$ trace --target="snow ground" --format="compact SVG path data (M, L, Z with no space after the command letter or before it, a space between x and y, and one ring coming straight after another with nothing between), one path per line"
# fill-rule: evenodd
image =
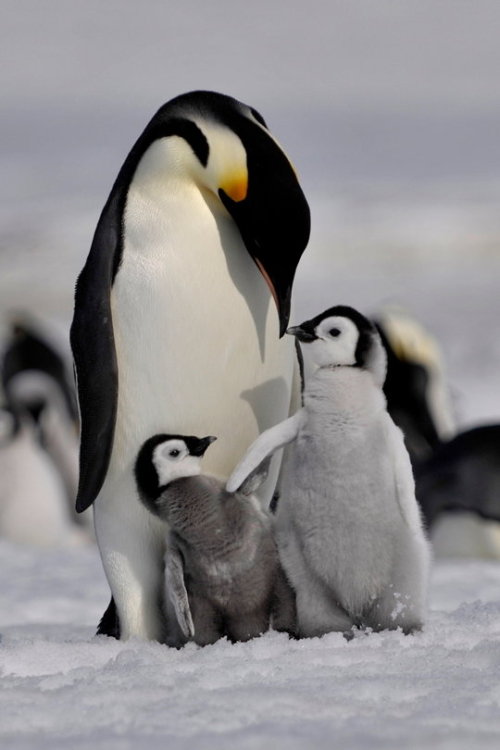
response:
M225 641L201 649L191 644L179 652L155 643L119 642L92 634L108 596L96 549L38 552L3 542L0 546L2 633L0 653L0 745L7 750L64 748L108 750L144 747L178 750L272 750L396 748L434 748L456 750L463 748L498 748L500 736L500 564L477 561L439 561L434 569L429 620L422 634L406 637L396 631L360 637L348 643L338 634L292 642L285 635L271 632L249 643L231 645Z
M92 635L109 597L96 547L41 551L2 541L0 547L0 744L9 750L63 748L161 748L274 748L341 747L363 750L370 748L494 748L500 740L500 683L497 676L500 657L500 564L475 560L437 561L433 575L430 616L423 633L409 638L394 632L360 637L348 645L339 634L295 643L281 634L269 633L251 643L231 645L224 641L203 650L191 645L180 652L153 643L121 642Z

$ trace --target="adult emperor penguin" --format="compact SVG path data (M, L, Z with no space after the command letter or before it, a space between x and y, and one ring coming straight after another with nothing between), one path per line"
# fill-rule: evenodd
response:
M280 557L286 574L296 593L297 621L299 636L318 636L330 631L349 632L354 626L376 630L402 628L405 633L421 628L424 619L429 562L429 547L425 538L415 494L411 465L402 434L388 414L382 389L386 365L385 354L377 330L363 315L348 306L336 306L288 331L301 341L308 371L316 370L305 382L304 406L293 416L262 434L250 449L227 483L227 490L234 491L249 473L276 449L291 443L284 474L275 527Z
M380 310L374 321L387 354L387 372L384 388L389 413L395 422L403 431L407 448L413 461L421 460L432 453L443 441L450 438L456 431L455 420L451 405L443 355L437 340L416 320L407 312L397 307L389 306Z
M165 607L167 618L167 644L179 647L191 639L199 645L207 645L225 636L232 641L244 641L261 634L269 628L272 613L282 620L285 606L293 618L294 597L280 567L278 554L271 527L271 516L263 510L253 493L265 478L267 469L252 475L236 493L227 493L223 482L201 473L201 462L206 449L216 438L161 434L148 439L139 452L135 468L139 497L150 511L168 524L169 531L165 561L166 588Z
M293 343L280 337L287 327L294 274L310 233L309 209L290 162L255 110L227 96L211 92L192 92L173 99L155 114L125 160L99 220L88 259L78 279L71 336L76 370L81 420L80 483L76 509L82 510L94 503L96 536L117 612L115 617L113 600L101 623L100 632L162 640L164 634L160 606L164 529L138 500L132 468L140 447L149 436L166 430L172 434L217 434L219 439L207 459L207 472L224 479L259 432L282 420L289 412L294 387L295 353ZM259 497L268 504L273 492L279 468L275 462Z
M7 403L21 414L32 416L32 430L37 433L40 444L60 474L66 490L68 509L74 522L90 529L92 522L91 510L79 516L75 512L75 501L78 483L78 459L79 427L73 376L67 365L66 358L54 332L25 313L17 313L10 316L8 333L0 366L2 383Z

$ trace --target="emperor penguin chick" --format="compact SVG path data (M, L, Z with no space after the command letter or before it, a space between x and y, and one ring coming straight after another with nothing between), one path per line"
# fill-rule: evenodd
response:
M271 530L271 519L264 512L253 493L267 476L267 467L256 472L244 483L238 493L228 493L221 482L212 477L200 474L202 456L215 438L161 434L146 440L139 452L135 467L135 474L140 499L151 512L168 524L165 564L165 608L167 620L166 643L178 647L191 640L200 645L208 645L224 635L231 641L244 641L261 634L269 628L271 614L279 596L283 607L283 596L288 597L288 606L292 606L293 595L284 578Z
M353 627L381 630L401 628L406 633L421 629L424 619L430 559L429 545L425 537L415 493L411 464L401 433L388 414L382 389L386 370L385 354L375 327L356 310L345 306L336 306L288 331L301 342L307 372L312 372L304 387L304 406L293 416L261 434L249 449L227 483L227 491L234 491L255 467L276 450L291 442L276 517L276 537L283 568L296 593L298 635L318 636L330 631L350 632Z

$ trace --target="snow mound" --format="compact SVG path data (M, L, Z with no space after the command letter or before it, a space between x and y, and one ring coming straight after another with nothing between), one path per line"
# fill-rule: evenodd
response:
M139 747L199 750L328 748L359 749L372 748L496 748L500 739L500 565L488 561L448 561L435 564L428 622L422 633L407 637L398 631L358 636L348 644L340 634L296 641L272 631L253 641L231 645L226 639L204 649L191 644L179 651L155 643L121 642L94 634L95 624L106 604L107 592L96 550L75 549L42 553L5 543L0 544L0 569L4 572L2 589L2 637L0 648L1 745L16 750L27 748L132 748Z

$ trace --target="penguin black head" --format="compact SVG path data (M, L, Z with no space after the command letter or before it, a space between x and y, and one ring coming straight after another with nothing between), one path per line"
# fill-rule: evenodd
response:
M190 179L207 195L212 195L223 211L227 211L237 225L245 245L269 286L277 305L281 336L285 331L289 320L292 284L298 263L309 239L310 225L309 208L289 159L269 132L262 116L254 109L228 96L209 91L195 91L180 96L163 105L149 123L125 161L107 205L108 209L119 213L114 222L119 229L129 187L138 169L150 169L152 177L157 183L162 180L162 175L175 173L180 179ZM114 262L114 273L118 270L122 250L119 246Z
M50 397L52 401L56 398L61 400L61 406L69 418L76 423L78 418L73 386L67 372L64 360L54 346L38 329L37 325L26 314L18 313L11 318L9 335L1 366L1 379L6 396L21 409L27 409L37 423Z
M396 423L403 430L407 447L413 459L420 460L438 448L442 441L454 433L454 415L450 404L442 351L435 337L406 311L399 308L389 307L380 311L376 324L387 353L387 376L384 387L389 412Z
M396 424L401 428L405 437L405 443L412 459L420 459L429 454L442 443L438 432L436 419L432 412L429 395L431 384L431 373L428 367L421 362L406 361L397 355L380 323L375 322L387 355L387 375L384 385L384 391L387 401L387 408Z
M201 473L201 460L207 448L216 438L212 436L201 438L193 436L158 434L148 439L143 445L139 451L135 466L135 477L140 496L150 504L154 502L168 484L177 479L197 475Z
M307 345L303 349L304 354L318 367L351 366L370 370L379 379L385 375L385 357L378 332L372 323L354 308L342 304L328 309L312 319L304 322L299 326L288 328L287 333L294 335L301 343Z

